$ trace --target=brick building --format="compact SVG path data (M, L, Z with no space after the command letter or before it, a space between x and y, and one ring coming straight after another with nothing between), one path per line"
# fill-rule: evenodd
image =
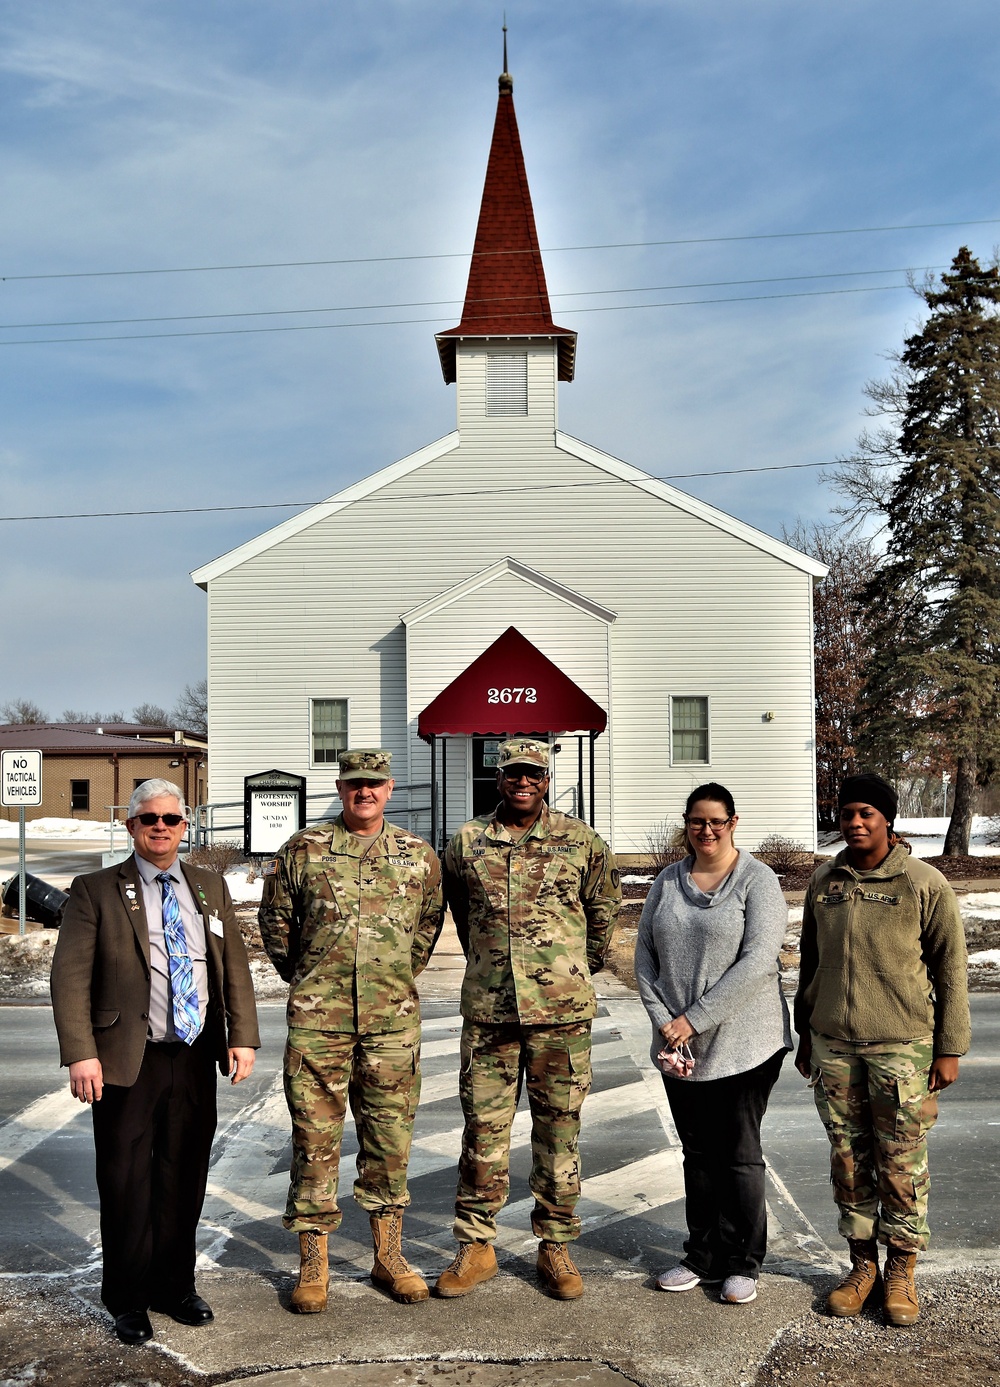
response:
M0 725L0 750L38 749L43 755L43 804L26 811L26 820L53 817L108 821L111 806L126 807L134 787L146 779L159 776L178 785L190 805L204 803L207 780L207 738L181 729L159 728L126 723L106 724L55 723ZM17 807L0 807L0 819L17 821Z

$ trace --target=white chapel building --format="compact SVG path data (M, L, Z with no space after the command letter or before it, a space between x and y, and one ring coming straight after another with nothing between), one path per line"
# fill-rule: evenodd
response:
M576 334L553 323L515 115L512 80L503 73L462 322L436 338L445 380L457 388L456 430L194 571L192 579L208 593L208 668L211 745L209 801L242 802L245 776L276 769L306 777L310 821L336 812L337 756L346 745L388 747L398 788L389 813L440 846L467 818L493 808L497 743L505 734L535 733L554 743L551 804L592 823L620 854L641 852L658 824L678 821L690 788L712 779L732 790L740 816L736 841L750 850L775 831L815 846L812 592L826 568L784 544L558 429L558 388L574 376Z

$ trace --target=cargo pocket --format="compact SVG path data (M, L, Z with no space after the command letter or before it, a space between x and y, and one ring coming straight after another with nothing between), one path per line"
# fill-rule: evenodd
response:
M828 1133L832 1131L830 1107L825 1088L822 1072L819 1068L813 1068L809 1082L809 1086L812 1091L818 1114Z
M938 1095L928 1089L929 1071L922 1070L896 1081L896 1109L894 1129L894 1141L901 1145L914 1145L920 1142L936 1121L938 1114Z
M290 1045L286 1044L284 1056L284 1074L287 1079L295 1079L301 1071L304 1060L303 1054L299 1050L295 1049Z

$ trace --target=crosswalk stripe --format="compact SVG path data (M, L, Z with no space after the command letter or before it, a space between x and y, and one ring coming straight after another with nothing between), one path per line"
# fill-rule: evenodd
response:
M72 1096L68 1084L64 1083L57 1089L39 1098L11 1117L0 1127L0 1172L22 1159L34 1148L75 1118L85 1106Z
M456 1168L461 1148L462 1126L458 1125L442 1131L414 1139L408 1169L408 1177L411 1181L449 1167ZM584 1101L583 1120L585 1127L620 1118L624 1114L634 1114L649 1107L642 1082L636 1081L619 1087L592 1094ZM531 1113L522 1109L515 1115L511 1135L511 1150L521 1149L530 1143Z
M669 1148L592 1178L584 1177L581 1196L576 1207L586 1232L657 1209L684 1197L680 1150ZM533 1196L506 1205L497 1218L497 1248L516 1253L536 1241L530 1229L530 1217L534 1204ZM451 1234L447 1233L423 1239L428 1246L445 1247L452 1243Z

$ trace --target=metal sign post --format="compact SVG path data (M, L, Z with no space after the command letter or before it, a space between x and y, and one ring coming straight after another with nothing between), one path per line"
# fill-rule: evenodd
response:
M0 806L17 806L19 810L19 933L24 936L26 929L25 807L42 805L42 754L40 750L9 750L0 753Z

